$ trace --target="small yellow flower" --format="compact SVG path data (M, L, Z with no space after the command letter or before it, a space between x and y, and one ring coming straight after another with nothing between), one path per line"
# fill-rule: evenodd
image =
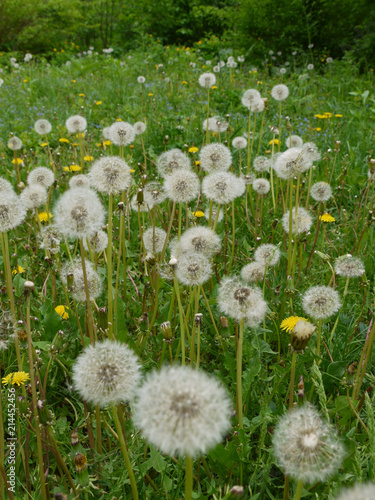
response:
M78 147L80 145L77 143L72 143L72 144L74 147Z
M72 83L76 83L76 80L71 80Z
M196 166L199 166L200 164L200 160L199 162L198 160L194 162Z
M317 128L313 128L313 130L317 131L321 131L321 128L319 127L315 127Z
M102 143L106 146L108 146L112 144L110 140L107 140Z
M131 169L130 172L130 173L134 173L135 171L135 169Z
M102 103L102 101L96 101L95 104L97 105L101 105Z
M55 309L56 313L64 319L68 319L69 318L69 314L66 311L67 307L63 305L58 305Z
M335 218L329 214L324 214L319 217L322 222L334 222L335 220Z
M270 141L269 142L270 145L275 144L273 145L277 145L281 143L280 140L275 138L276 139L273 139Z
M267 150L266 149L265 154L271 154L272 151L271 150Z
M55 48L52 50L56 52L58 50Z
M22 159L18 158L14 159L12 161L13 164L17 164L18 165L23 164L23 163Z
M86 161L93 161L94 159L92 156L88 155L89 156L85 156L84 159Z
M219 88L215 85L211 87L211 89L215 89Z
M41 147L49 146L48 145L48 143L44 142L42 144L41 142Z
M64 138L60 138L59 141L61 143L68 143L68 145L70 141L68 139Z
M85 94L83 93L79 93L79 97L85 97Z
M332 117L332 113L328 112L325 112L324 115L329 118Z
M341 114L335 114L334 116L340 118L344 116Z
M153 93L148 93L149 98L150 97L154 95Z
M96 146L97 147L102 147L102 144L101 143L97 143Z
M80 132L76 134L76 137L79 138L84 138L85 136L86 135L82 132Z
M19 372L14 372L9 374L1 380L4 385L8 385L10 384L19 386L24 384L26 381L30 380L30 378L29 374L23 371Z
M199 210L198 210L194 212L194 216L198 218L204 217L205 214L203 214L205 213Z
M50 213L47 214L47 212L42 212L38 214L39 220L42 222L46 222L54 216ZM35 220L37 220L37 217L35 217Z
M25 272L25 269L22 268L22 266L18 265L17 268L12 271L12 274L16 275L17 274Z
M130 145L129 147L130 149L134 149L134 145Z
M123 120L121 118L117 118L116 121L120 122Z
M194 146L193 146L189 148L188 152L190 153L194 153L198 152L198 148Z
M181 83L185 85L189 82L186 81L182 81Z
M81 169L81 167L77 165L70 165L72 166L63 167L63 170L67 172L71 172L80 171Z
M26 79L24 79L23 82L26 83L29 81Z
M257 74L255 73L258 73L258 71L254 69L253 72L253 73Z
M257 81L258 86L259 85L263 84L263 82L261 81Z
M295 316L291 316L283 320L280 326L282 330L284 330L287 332L291 333L299 320L307 321L307 319L302 317Z

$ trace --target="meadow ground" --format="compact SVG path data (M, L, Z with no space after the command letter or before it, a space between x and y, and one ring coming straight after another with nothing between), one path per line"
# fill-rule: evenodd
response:
M375 100L373 71L360 75L354 60L335 61L313 54L265 55L265 63L256 67L239 53L206 56L203 48L164 47L152 42L148 49L115 58L111 53L59 54L50 61L11 62L9 54L0 55L0 162L1 308L0 327L1 369L0 472L7 486L0 489L0 498L77 498L206 499L366 498L374 498L374 486L357 486L375 479L375 440L373 343L374 337L374 216L375 160L373 154ZM357 483L355 493L340 491Z

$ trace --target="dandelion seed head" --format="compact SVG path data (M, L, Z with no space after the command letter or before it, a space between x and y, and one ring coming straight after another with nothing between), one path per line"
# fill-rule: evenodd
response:
M30 209L39 208L47 202L47 191L42 185L38 184L32 184L25 187L21 193L20 198L26 208L26 209Z
M263 298L262 291L255 287L250 287L246 285L240 280L234 277L227 277L222 280L219 288L217 301L220 311L226 315L238 321L244 318L250 322L250 326L255 326L261 322L265 317L267 309L267 305Z
M256 170L258 172L268 172L270 167L270 159L264 156L259 156L255 158L253 164L254 170Z
M201 285L207 281L212 275L212 267L209 258L201 253L191 255L189 254L183 253L179 256L176 268L176 276L179 282L187 286Z
M1 193L0 204L0 232L5 232L18 226L22 223L26 216L26 209L22 201L16 194L14 191L4 191Z
M212 73L208 72L200 75L198 81L199 85L204 88L210 88L215 85L216 81L216 76Z
M287 147L290 148L294 147L301 148L303 145L303 141L301 137L297 135L292 135L287 137L286 142Z
M74 188L67 191L60 197L55 206L54 213L55 223L59 230L66 236L72 238L85 238L90 236L103 226L105 219L105 212L97 194L92 189Z
M166 231L159 227L154 228L150 227L143 234L143 240L145 247L146 251L152 254L161 252L164 246L166 237Z
M126 146L130 144L134 141L135 136L135 132L134 128L130 123L121 121L113 123L110 127L109 134L109 140L117 146Z
M143 186L144 199L146 203L152 206L162 203L167 197L166 193L162 184L156 181L152 181Z
M281 254L280 250L276 245L270 244L264 244L259 246L256 250L254 254L255 261L259 262L264 266L271 267L276 266L279 261Z
M0 352L6 350L9 346L14 340L17 332L15 327L13 324L11 312L4 309L4 310L0 311Z
M327 183L323 181L316 183L312 185L310 192L311 197L316 201L322 202L326 202L327 201L331 198L332 194L332 190L331 186Z
M40 248L50 252L51 254L55 254L59 253L61 240L63 237L62 233L59 231L55 224L50 225L43 226L38 235L40 246Z
M321 418L316 410L310 406L304 406L288 412L282 416L274 430L273 439L273 448L276 461L283 470L294 479L309 484L319 481L324 481L336 473L342 462L345 454L344 448L336 435L333 427Z
M251 109L255 104L261 100L261 94L255 89L250 89L246 90L241 99L242 104L249 109Z
M201 168L207 172L211 173L219 171L226 171L230 168L232 161L232 156L229 148L222 144L218 143L213 143L206 145L201 149L199 157L200 163Z
M354 257L349 254L337 258L335 262L334 267L336 274L340 275L344 277L350 277L348 278L358 277L362 276L365 272L365 267L363 262L360 258Z
M102 132L103 136L106 140L110 140L110 129L111 127L109 126L107 127L105 127Z
M246 282L254 283L263 281L265 273L265 267L262 263L258 262L255 261L248 264L242 268L241 273L241 278Z
M160 372L155 371L148 375L145 382L138 392L138 397L134 409L134 423L142 432L145 438L164 453L173 456L187 456L195 457L206 453L221 441L230 427L231 402L224 388L217 380L198 370L193 370L188 367L173 366L162 368Z
M12 136L9 140L7 146L8 144L8 148L14 151L19 150L23 147L23 143L22 143L21 139L16 136Z
M321 319L325 319L333 315L340 309L341 305L340 297L338 292L332 288L327 286L315 286L309 288L304 294L302 298L302 305L303 309L307 315L317 320Z
M74 175L69 181L69 187L73 189L74 188L80 188L89 189L90 187L90 179L87 175L81 174L77 175Z
M217 222L218 222L222 221L224 216L222 211L219 212L218 219L217 216L217 210L215 209L212 210L211 219L211 224L215 224L214 223L217 217ZM208 209L206 209L204 213L205 218L209 221L210 215L210 210Z
M98 191L109 195L112 194L117 194L128 189L130 187L132 179L131 176L130 168L126 162L122 158L114 156L107 157L103 157L94 162L89 173L90 182L92 187Z
M164 177L171 174L175 171L179 169L191 170L191 162L189 157L178 148L174 148L160 155L157 160L157 166L158 172L160 176Z
M137 78L137 82L141 84L145 83L146 79L144 76L138 76Z
M2 177L0 177L0 194L1 194L6 191L15 193L12 185L9 181Z
M221 247L221 242L220 238L215 231L207 227L201 226L197 226L188 229L183 234L180 239L181 252L186 253L196 253L205 255L210 257L219 252Z
M289 95L289 89L286 85L282 84L278 84L273 87L271 91L271 95L274 99L278 101L282 101L286 99Z
M140 364L137 357L131 349L126 345L117 341L104 340L92 345L87 346L74 362L72 376L75 389L84 401L103 407L113 404L117 404L121 402L126 402L132 399L140 380Z
M334 500L374 500L375 496L375 485L371 483L366 483L362 484L358 483L350 488L346 488L341 491L339 495ZM328 57L327 60L328 63Z
M286 180L290 179L296 175L304 172L309 169L312 165L312 161L311 157L306 154L302 148L297 148L293 147L280 154L276 160L273 167L277 175L281 178Z
M86 131L87 125L87 120L83 117L79 115L76 115L72 116L67 119L65 124L67 129L69 133L73 134Z
M136 135L140 135L144 133L146 129L146 125L144 122L138 121L133 125L134 129Z
M73 285L71 291L72 295L77 302L85 302L86 298L84 278L81 259L79 258L72 262L68 262L63 265L61 272L61 278L64 285L67 285L67 276L71 274L74 276ZM102 289L102 281L100 276L94 268L92 264L89 260L85 260L86 273L90 300L94 300L100 296Z
M219 116L216 116L211 118L210 117L208 125L210 130L217 133L221 133L225 132L228 128L229 124L225 119Z
M166 176L164 186L168 198L177 203L186 203L193 200L198 196L200 185L198 176L192 171L184 169L177 169L171 174Z
M106 232L100 229L99 229L89 238L88 238L90 246L92 250L99 254L100 253L106 249L108 245L108 236ZM88 250L87 238L86 237L83 241L84 249Z
M244 149L247 147L247 142L246 138L239 136L237 137L235 137L232 142L232 145L234 148L239 150Z
M262 178L258 178L253 181L253 188L255 192L262 195L266 195L269 192L270 188L270 182L266 179Z
M245 191L245 184L242 178L236 176L230 172L220 171L218 172L209 174L203 179L202 186L202 191L207 198L209 200L219 204L225 204L231 202L236 198L243 195Z
M319 161L321 157L321 153L319 152L318 148L315 143L311 142L308 142L303 144L302 149L304 156L306 159L306 161L313 162Z
M296 234L298 235L309 231L311 227L312 223L312 218L309 212L302 207L298 207L297 212L297 217L296 214L295 208L292 209L292 234ZM289 234L289 211L286 211L282 219L282 224L284 229L287 234Z
M35 184L40 184L43 188L48 189L53 183L55 179L53 171L51 169L44 167L38 167L30 171L27 178L27 183L30 185Z
M52 128L52 126L50 122L48 120L44 119L40 119L35 122L34 127L35 131L40 135L46 135L51 132Z

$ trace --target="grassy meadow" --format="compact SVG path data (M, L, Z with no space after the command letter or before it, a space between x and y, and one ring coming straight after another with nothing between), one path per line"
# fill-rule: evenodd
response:
M366 498L339 492L358 483L375 482L374 342L374 190L375 186L374 131L375 94L373 70L361 75L350 56L338 61L316 53L264 54L264 63L258 66L234 51L221 51L218 39L189 47L161 46L150 38L141 50L123 54L59 50L48 60L10 61L11 54L0 54L0 286L0 353L2 418L0 422L0 498L31 499L67 498L72 499L209 499ZM35 131L36 120L47 120L53 128L46 134ZM48 180L32 177L37 167L49 168ZM118 133L124 121L137 127L124 126L131 143ZM68 125L67 118L78 115L88 120ZM172 149L180 150L172 158L165 154ZM375 498L370 485L368 498Z

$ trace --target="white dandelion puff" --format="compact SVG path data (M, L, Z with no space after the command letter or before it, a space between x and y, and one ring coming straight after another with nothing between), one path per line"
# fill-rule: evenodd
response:
M344 277L350 277L350 278L362 276L365 272L365 267L363 261L356 257L354 257L350 254L348 254L337 258L335 262L334 267L336 274L340 275Z
M312 162L319 161L321 157L321 153L319 152L318 148L315 143L309 142L303 144L302 149L305 158L312 163Z
M258 172L268 172L271 164L270 159L264 156L257 156L254 160L253 165L254 169Z
M201 150L199 155L200 165L202 169L209 173L220 171L226 171L230 168L232 161L232 156L229 148L222 144L218 143L213 143L204 146Z
M263 266L272 267L278 264L281 254L280 250L276 245L270 244L264 244L259 246L256 250L254 254L255 261L261 263Z
M182 252L187 253L203 254L210 257L219 252L221 247L221 241L219 236L210 228L202 226L198 226L187 229L180 238L180 244Z
M0 232L6 232L18 226L22 223L25 218L26 214L26 209L21 199L17 196L15 192L10 190L1 192L0 205Z
M174 456L198 456L206 453L223 439L230 427L231 403L226 391L218 381L202 372L187 367L174 366L162 368L160 372L155 371L149 374L145 382L138 392L138 397L134 409L134 423L142 432L145 438L164 453Z
M282 84L278 84L273 87L271 91L271 95L274 99L278 101L282 101L286 99L289 95L289 89L286 85Z
M246 282L254 283L263 281L265 273L265 266L261 263L256 261L249 264L248 264L242 268L241 273L241 278Z
M146 251L152 253L152 254L161 252L164 247L166 236L167 236L166 231L159 227L149 227L143 234L143 240Z
M42 228L38 234L39 244L40 242L40 248L50 252L51 254L55 254L59 253L60 247L60 243L63 237L62 233L58 229L55 224L51 224L53 225L48 225Z
M322 202L326 202L327 201L331 198L332 194L332 190L331 186L327 183L323 181L316 183L312 185L310 192L311 197L316 201Z
M246 138L239 136L237 137L235 137L232 141L232 145L234 148L239 150L244 149L247 147L247 142Z
M61 279L65 286L68 282L68 275L73 275L74 278L72 288L67 291L71 292L74 298L78 302L86 302L86 292L83 271L81 259L79 258L72 262L68 262L62 267L61 274ZM102 289L102 281L100 276L94 268L92 264L89 260L85 260L85 264L88 288L90 300L94 300L100 296Z
M366 483L362 484L358 483L350 488L346 488L341 491L339 495L334 500L375 500L375 485L371 483ZM327 60L328 63L328 57Z
M242 196L245 191L245 184L242 178L236 176L230 172L222 172L218 172L209 174L203 179L202 186L202 192L207 198L209 200L219 204L226 204L232 201L236 198Z
M178 169L171 174L166 176L164 186L168 198L177 203L193 201L198 196L200 185L198 176L192 171L184 169Z
M296 234L298 235L309 231L313 222L310 213L305 209L299 206L297 210L297 215L294 207L292 210L292 234ZM289 234L289 209L283 216L282 220L282 224L284 229L287 234Z
M93 345L87 346L74 362L72 376L75 390L79 393L83 400L101 407L128 401L132 399L135 392L140 381L140 364L138 358L130 348L126 345L117 341L104 340Z
M290 135L292 136L288 136L286 140L286 144L288 148L296 147L301 148L303 145L303 141L301 137L297 135Z
M94 162L89 173L90 182L92 187L98 191L109 195L112 194L117 194L128 189L130 187L132 179L131 176L130 168L126 162L122 158L114 156L107 157L103 157Z
M44 167L38 167L30 171L27 178L27 183L30 185L35 184L40 184L43 188L48 189L53 183L55 179L53 171L51 169Z
M270 182L266 179L262 178L258 178L253 181L253 188L255 192L262 195L266 195L269 192L270 188Z
M42 185L38 184L31 184L22 191L20 195L21 200L26 208L29 209L39 208L47 202L47 191Z
M151 206L157 205L163 202L167 197L166 193L162 184L156 181L151 181L144 186L143 189L144 198L145 202Z
M137 82L141 84L145 83L146 79L144 76L138 76L137 78Z
M160 155L157 160L157 167L159 175L163 177L170 174L178 169L182 169L191 170L191 161L189 157L178 148L174 148Z
M52 126L50 122L48 120L44 119L40 119L35 122L34 127L35 131L40 135L46 135L51 132L52 128Z
M178 259L176 270L176 276L179 282L187 286L201 285L207 281L212 275L212 266L207 256L198 253L193 255L182 253Z
M73 134L77 133L81 133L85 131L87 127L87 120L83 117L79 115L76 115L72 116L67 119L65 124L67 129L69 133Z
M210 88L215 85L216 81L216 76L212 73L207 72L200 75L198 81L200 86L204 88Z
M242 104L249 109L251 109L257 101L261 100L261 94L255 89L250 89L246 90L241 99Z
M90 238L88 238L90 246L92 250L99 254L100 253L106 249L108 245L108 236L106 232L102 230L98 229ZM83 244L85 249L88 250L88 248L87 239L83 239Z
M16 136L12 136L8 141L8 148L15 151L16 150L20 150L23 146L22 140Z
M119 146L126 146L130 144L134 141L135 136L135 132L134 128L130 123L121 121L113 123L110 127L109 134L109 138L114 145Z
M286 180L290 179L296 175L304 172L308 170L312 165L312 160L310 156L301 148L292 147L288 149L284 152L279 155L275 161L273 168L278 176L279 177Z
M1 194L6 191L15 193L14 192L14 189L12 185L9 181L2 177L0 177L0 194Z
M306 314L311 317L318 320L327 318L339 311L341 304L339 293L331 287L325 286L315 286L309 288L304 294L302 298L302 307Z
M134 129L136 135L142 135L146 130L146 125L144 122L138 121L133 125Z
M88 176L83 174L77 174L79 175L74 175L69 181L69 187L72 188L83 188L87 189L90 188L90 180Z

